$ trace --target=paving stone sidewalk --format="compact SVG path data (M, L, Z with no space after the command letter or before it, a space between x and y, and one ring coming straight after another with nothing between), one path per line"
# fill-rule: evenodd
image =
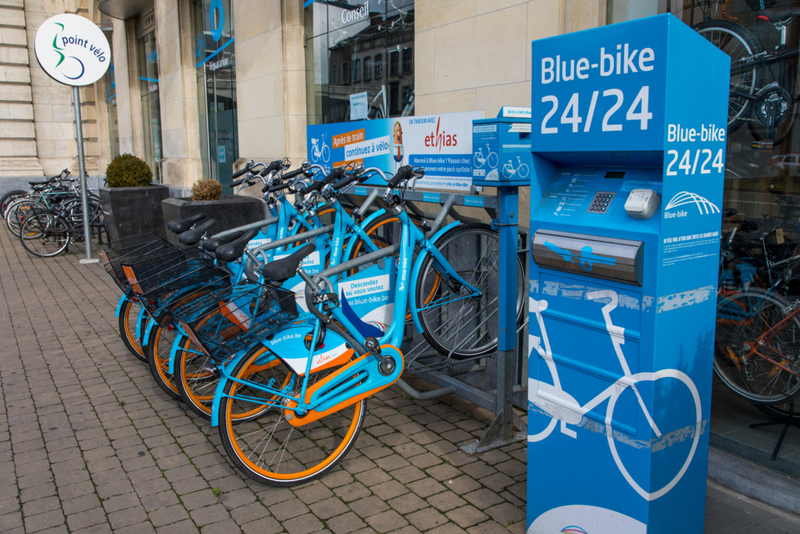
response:
M370 399L365 426L354 449L335 471L317 481L287 490L261 486L240 475L227 460L215 428L166 396L155 384L146 365L133 358L121 342L114 312L119 292L100 264L79 265L83 250L56 259L31 258L4 227L0 231L0 435L0 533L259 533L307 534L314 532L472 533L525 532L526 448L523 442L472 457L457 448L483 434L492 416L454 395L431 401L413 401L393 387ZM716 507L715 522L736 518L723 509L734 500L722 488L709 488L709 502ZM745 499L735 502L735 511L757 518L762 508ZM707 532L741 532L708 528Z

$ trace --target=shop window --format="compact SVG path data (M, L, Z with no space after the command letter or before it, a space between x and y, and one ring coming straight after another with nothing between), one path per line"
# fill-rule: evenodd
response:
M339 0L335 2L315 2L304 10L307 42L305 48L307 91L306 95L308 124L315 124L396 116L403 112L408 91L413 91L414 0ZM368 100L367 116L351 116L350 98L353 94L365 94Z
M402 52L402 68L403 74L409 74L413 72L413 49L409 48L404 48Z
M718 207L722 213L721 243L722 251L718 300L723 307L725 295L741 295L781 281L769 294L782 303L795 302L800 296L800 276L781 267L792 265L800 239L797 220L800 213L800 128L798 124L798 76L800 17L786 17L787 13L800 11L800 0L747 0L672 2L661 0L609 0L607 21L613 23L670 12L732 58L731 92L725 96L728 107L724 187L722 205ZM751 423L800 420L800 405L796 395L800 381L785 372L787 362L797 370L796 348L787 352L794 355L774 366L762 359L754 360L737 356L752 352L744 342L749 334L745 322L726 331L723 317L717 325L715 371L720 379L713 382L709 439L715 445L800 478L800 459L790 452L800 446L800 439L788 433L775 463L769 459L775 450L777 437L761 428L751 428ZM789 340L793 334L785 330L780 334ZM748 68L749 60L757 56L758 61ZM765 399L765 392L777 400Z
M389 76L396 76L400 74L399 65L399 52L396 50L394 50L389 52Z
M391 116L398 115L400 110L398 105L399 85L397 82L390 83L389 96L389 107Z

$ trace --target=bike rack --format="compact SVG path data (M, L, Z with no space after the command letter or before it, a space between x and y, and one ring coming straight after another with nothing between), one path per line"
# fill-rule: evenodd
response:
M527 371L526 320L520 325L516 324L516 313L508 313L507 306L500 306L501 329L498 350L494 357L494 368L487 363L488 356L477 357L471 360L450 360L437 364L424 364L426 342L415 345L407 354L410 358L406 368L409 372L437 386L437 390L420 392L401 379L396 383L404 393L417 400L431 399L451 394L455 394L493 413L495 417L481 439L461 447L466 454L475 454L527 439L526 423L513 410L514 396L523 399L517 403L524 405L526 401ZM527 239L520 245L518 234L518 187L498 187L496 196L483 196L459 193L406 190L403 197L408 201L434 203L444 205L452 199L455 206L484 208L492 219L492 227L498 230L500 241L500 303L517 299L517 256L522 253L527 259ZM357 195L368 195L375 186L355 186L353 193ZM452 210L450 215L457 220L469 219ZM483 380L475 379L472 375L481 371ZM485 389L491 386L492 377L496 386L492 389Z

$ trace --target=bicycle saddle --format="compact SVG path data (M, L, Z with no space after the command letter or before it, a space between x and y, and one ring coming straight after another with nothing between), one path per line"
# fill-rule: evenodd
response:
M253 229L248 231L236 239L220 246L215 251L215 255L217 259L227 262L233 261L242 257L247 244L260 231L257 229Z
M776 6L776 7L760 10L756 10L757 15L765 17L772 22L784 22L796 16L800 15L800 11L796 8L788 8L785 6Z
M191 217L183 219L172 220L168 222L167 226L169 230L177 234L183 233L191 228L192 226L206 218L205 214L198 214Z
M202 239L206 232L216 224L216 219L210 219L191 230L186 231L180 234L178 239L180 243L191 246L197 244Z
M295 274L300 263L316 249L315 244L309 243L288 256L269 263L260 270L265 279L278 283L283 283Z
M222 237L213 238L202 241L201 245L204 250L211 252L213 252L222 245L229 243L241 237L245 232L244 230Z

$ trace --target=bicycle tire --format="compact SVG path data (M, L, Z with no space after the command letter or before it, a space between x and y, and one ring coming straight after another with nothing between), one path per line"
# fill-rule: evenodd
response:
M206 354L193 344L189 337L183 336L176 339L176 359L173 363L173 381L181 398L188 407L198 415L207 420L211 419L211 404L220 376L219 369L220 361ZM201 329L215 318L222 317L217 313L210 313L192 327L196 330Z
M141 305L138 300L126 299L123 303L120 309L119 320L119 332L124 344L134 357L146 363L147 359L141 341L136 333L137 327L137 320L141 309ZM140 325L141 332L146 324L145 319L145 325Z
M27 195L27 192L23 190L13 190L4 194L0 199L0 216L5 217L5 212L9 204L13 201L19 198Z
M5 219L6 225L9 230L15 237L19 237L19 229L25 219L35 212L45 210L37 210L35 201L28 198L21 198L11 203L7 209Z
M172 376L168 369L170 351L173 343L177 335L174 331L164 328L160 324L155 324L151 329L146 341L144 349L147 357L147 362L155 381L158 385L167 395L173 399L179 400L180 396Z
M457 359L463 359L492 353L497 349L499 326L499 235L487 225L471 224L453 228L434 243L437 248L458 274L481 291L480 295L467 297L459 292L462 288L447 283L447 279L431 254L426 256L421 267L415 290L419 318L425 339L439 352ZM517 291L516 316L518 320L522 312L525 292L524 269L517 257Z
M751 348L762 334L787 317L788 302L774 294L755 289L746 292L723 296L718 298L714 360L714 371L721 381L735 393L754 404L774 404L783 402L800 391L800 379L754 353ZM770 356L781 358L780 363L795 372L800 372L800 322L795 316L784 328L776 332L770 343L759 348L763 352L769 351Z
M69 228L67 223L57 214L50 212L40 212L26 218L19 230L19 238L24 249L32 255L43 258L56 256L65 252L69 244Z
M751 31L737 23L723 20L708 20L695 25L694 29L715 46L730 56L733 69L736 70L736 63L743 58L757 54L764 51L758 39ZM728 132L732 132L742 125L751 111L751 100L744 97L736 97L733 91L738 91L750 96L754 95L762 85L765 74L765 69L762 63L741 71L735 71L731 73L729 105L728 114Z
M754 404L755 409L756 408L769 418L775 421L784 423L787 422L794 424L800 423L800 402L795 402L795 406L790 406L790 400L788 400L775 404Z
M366 410L366 398L344 409L305 425L296 427L289 424L286 419L286 410L279 408L269 410L257 419L237 424L230 417L234 397L242 385L236 380L248 380L266 382L273 378L278 388L290 391L295 395L299 394L300 379L277 357L269 368L259 368L258 361L268 350L264 347L257 347L249 352L233 370L232 375L235 379L226 382L220 403L219 433L225 450L237 468L250 478L262 484L279 487L285 487L303 483L317 478L332 470L349 452L357 439L364 421ZM338 368L313 373L315 382ZM277 397L261 390L265 402L274 402ZM251 389L247 396L252 396L256 390Z
M178 347L174 364L174 380L182 400L192 411L205 420L211 421L212 404L221 373L218 362L195 347L187 337L176 340ZM258 418L271 409L268 405L258 405L234 400L238 408L231 411L231 417L233 424L238 424Z

